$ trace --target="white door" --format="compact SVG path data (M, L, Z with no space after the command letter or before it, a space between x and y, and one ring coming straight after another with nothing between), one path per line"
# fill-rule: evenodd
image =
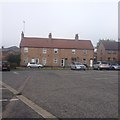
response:
M93 60L91 58L90 63L90 67L93 67Z

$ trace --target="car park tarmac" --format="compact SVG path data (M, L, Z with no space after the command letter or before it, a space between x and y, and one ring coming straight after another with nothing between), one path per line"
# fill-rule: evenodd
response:
M57 118L117 118L118 116L118 71L111 71L103 70L105 71L89 70L83 71L61 70L46 70L30 69L32 70L28 70L4 72L2 74L2 79L4 83L10 86L14 89L19 92L25 97L34 103L38 106L47 111L53 115ZM21 100L16 100L18 107L19 107L23 109L27 108L25 107L26 105L30 110L32 109L28 106L26 104L20 107L18 104L23 103ZM34 117L38 118L39 116L38 114L34 114ZM23 119L25 114L26 116L29 112L25 111L27 113L22 115ZM8 95L4 92L3 91L4 97ZM8 115L2 114L5 116L10 116L10 114L6 113ZM21 114L17 114L17 117L21 117ZM11 113L15 106L12 106L11 111ZM11 101L14 102L16 101Z

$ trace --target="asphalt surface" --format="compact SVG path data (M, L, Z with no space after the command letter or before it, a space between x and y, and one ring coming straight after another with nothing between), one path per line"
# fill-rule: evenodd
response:
M48 111L52 114L56 116L58 118L117 118L118 116L118 71L109 71L103 70L105 71L89 70L85 71L59 70L43 70L33 69L31 70L14 71L6 72L6 71L2 73L2 78L3 82L7 84L16 90L20 92L26 97L32 101L39 106ZM39 115L20 100L16 100L16 101L3 102L3 116L5 118L29 118L41 118L41 116ZM9 90L5 89L3 89L3 99L7 98L9 99L14 98L15 100L15 97ZM8 111L9 112L4 112L4 111Z

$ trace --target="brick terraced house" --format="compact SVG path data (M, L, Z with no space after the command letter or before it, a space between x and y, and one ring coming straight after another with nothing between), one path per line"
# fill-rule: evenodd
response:
M120 42L113 41L107 40L101 40L98 46L97 51L97 61L105 61L116 62L120 62Z
M59 66L63 67L68 66L70 65L72 61L78 61L84 63L88 65L92 65L93 58L94 52L94 48L90 40L79 40L79 38L78 34L76 34L75 39L60 39L52 38L52 34L50 32L48 38L40 38L28 37L24 37L24 33L22 31L21 38L20 46L21 56L21 66L25 66L28 62L33 62L40 63L46 66Z

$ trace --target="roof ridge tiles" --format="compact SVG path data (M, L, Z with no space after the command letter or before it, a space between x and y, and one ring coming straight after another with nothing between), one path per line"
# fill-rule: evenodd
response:
M79 39L77 40L73 39L69 38L71 39L65 38L52 38L51 40L62 40L73 41L90 41L90 39ZM24 39L44 39L49 40L51 39L50 38L46 38L34 37L24 37Z

